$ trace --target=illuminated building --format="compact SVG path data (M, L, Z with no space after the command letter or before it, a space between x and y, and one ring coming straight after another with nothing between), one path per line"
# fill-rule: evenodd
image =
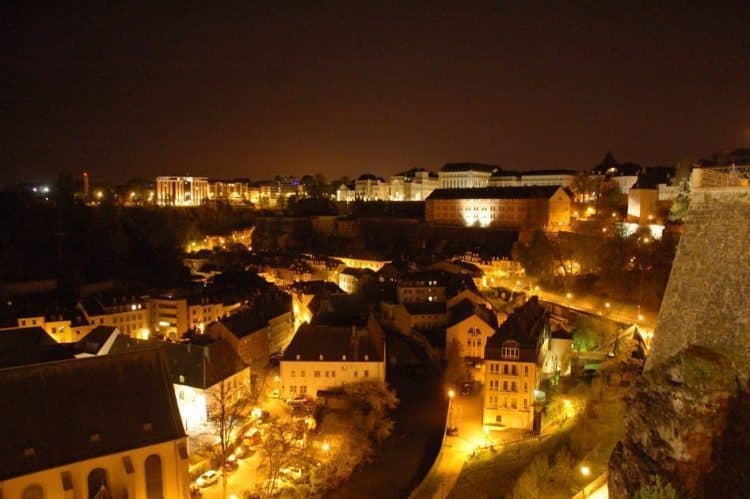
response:
M159 206L177 206L184 207L199 206L209 199L209 188L208 179L204 177L176 176L161 176L156 178L156 201Z
M233 204L243 204L250 201L251 194L250 193L249 180L245 179L239 179L237 180L209 180L208 187L208 199L215 201L221 201Z
M363 280L369 278L374 279L375 273L368 268L344 268L338 275L338 286L345 292L349 294L357 293L362 285Z
M377 272L386 264L392 261L387 260L353 257L334 256L333 258L342 262L346 267L362 269L366 268L372 270L373 272Z
M427 198L432 191L438 188L439 182L436 174L420 169L412 169L390 177L389 194L390 201L422 201Z
M520 308L516 309L487 341L484 354L485 363L485 379L483 421L484 426L519 428L529 430L535 427L534 394L540 380L540 370L548 348L549 330L546 314L535 295Z
M519 172L501 171L497 172L492 175L488 182L488 187L512 187L535 186L555 186L570 187L573 185L577 172L570 170L537 170L533 171Z
M227 342L204 336L196 336L192 342L182 343L165 342L163 346L169 362L171 376L183 425L187 433L191 434L205 429L204 425L220 408L222 400L222 383L224 383L224 394L228 399L223 401L225 406L237 402L228 398L250 394L250 369L240 358Z
M563 187L543 186L541 187L512 187L502 188L494 187L465 189L438 189L429 196L425 205L425 219L428 224L454 226L529 229L540 229L556 231L569 226L570 216L571 196Z
M302 396L309 398L317 398L319 390L327 390L348 383L365 380L385 381L386 373L384 333L375 319L371 317L365 328L354 325L340 327L302 325L285 351L280 363L280 368L282 387L282 397L287 398Z
M454 304L450 309L450 317L446 331L446 349L457 348L459 357L479 360L484 359L486 343L488 339L495 334L497 323L497 318L494 312L484 305L480 305L468 298L464 299Z
M0 411L3 451L0 455L0 494L7 498L60 498L113 497L190 499L187 444L169 374L166 357L159 348L134 352L35 364L0 370L0 395L4 401L13 401L13 410Z
M128 336L147 339L150 333L150 325L148 308L146 298L118 296L103 298L85 298L79 301L78 308L92 326L104 325L117 327L120 331Z
M353 183L349 184L342 184L337 188L336 195L336 200L340 202L351 202L355 200L355 188Z
M450 163L443 166L438 173L439 189L456 189L479 188L487 187L489 179L495 173L501 170L498 166L475 163Z
M382 178L369 174L363 174L358 177L355 182L355 199L366 201L386 200L388 197L388 185Z

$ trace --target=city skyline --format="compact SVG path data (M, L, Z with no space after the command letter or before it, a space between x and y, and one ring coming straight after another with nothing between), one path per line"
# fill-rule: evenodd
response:
M435 171L448 162L472 161L496 164L507 170L556 169L589 169L611 150L618 159L651 166L745 146L750 140L750 107L747 42L740 35L750 13L720 6L679 8L670 6L575 6L565 9L476 5L470 9L445 6L296 6L276 4L227 9L171 11L110 6L87 9L18 6L6 10L3 23L9 77L3 99L5 184L22 180L53 180L60 171L88 172L95 178L113 182L168 173L225 178L266 178L286 174L322 173L331 178L371 173L385 177L416 166Z

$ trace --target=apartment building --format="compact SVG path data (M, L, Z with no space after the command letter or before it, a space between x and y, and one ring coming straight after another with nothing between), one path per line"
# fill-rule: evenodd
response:
M375 319L371 317L364 328L353 325L339 327L324 325L302 325L282 357L280 365L283 398L293 398L299 396L316 398L320 390L328 390L343 384L365 380L373 380L386 381L386 357L384 333Z
M209 185L207 177L177 176L160 176L156 178L156 203L160 206L167 206L188 207L199 206L209 199Z

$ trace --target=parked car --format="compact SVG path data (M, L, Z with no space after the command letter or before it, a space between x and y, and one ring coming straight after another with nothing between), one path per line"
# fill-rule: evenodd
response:
M243 443L251 448L261 444L261 434L259 430L255 428L250 428L245 434Z
M219 473L214 470L208 470L200 476L198 478L196 481L197 486L203 488L212 485L218 482L220 477Z
M228 459L224 464L223 469L225 473L229 473L235 471L239 466L236 460L230 460Z
M304 396L297 396L297 397L290 399L287 400L287 404L291 406L303 406L307 404L307 398Z
M447 436L454 436L458 435L458 427L455 426L451 426L447 428L446 431Z
M300 467L296 467L292 466L293 467L287 467L279 469L279 473L286 477L290 478L294 480L301 478L302 474L302 470Z

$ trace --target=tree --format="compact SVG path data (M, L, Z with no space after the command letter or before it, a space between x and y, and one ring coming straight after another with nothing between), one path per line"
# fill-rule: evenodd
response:
M246 411L251 400L247 384L223 380L214 388L208 390L208 420L218 438L220 467L223 467L234 446L234 440L235 434L242 424L244 419L243 415ZM222 473L223 498L226 496L226 474Z
M299 439L299 426L297 422L272 418L268 427L263 444L263 448L268 469L268 479L262 492L269 496L273 495L280 477L280 469L295 464L301 461L305 453L307 438Z
M602 341L605 335L605 326L601 320L584 316L578 316L573 323L573 348L579 352L591 350L599 345Z
M658 476L652 477L651 483L640 488L633 497L635 499L677 499L677 495L676 491L669 482L662 482L660 477Z
M537 277L543 281L552 277L554 264L553 257L555 253L554 248L543 231L536 231L532 239L529 243L519 247L519 259L527 274Z

